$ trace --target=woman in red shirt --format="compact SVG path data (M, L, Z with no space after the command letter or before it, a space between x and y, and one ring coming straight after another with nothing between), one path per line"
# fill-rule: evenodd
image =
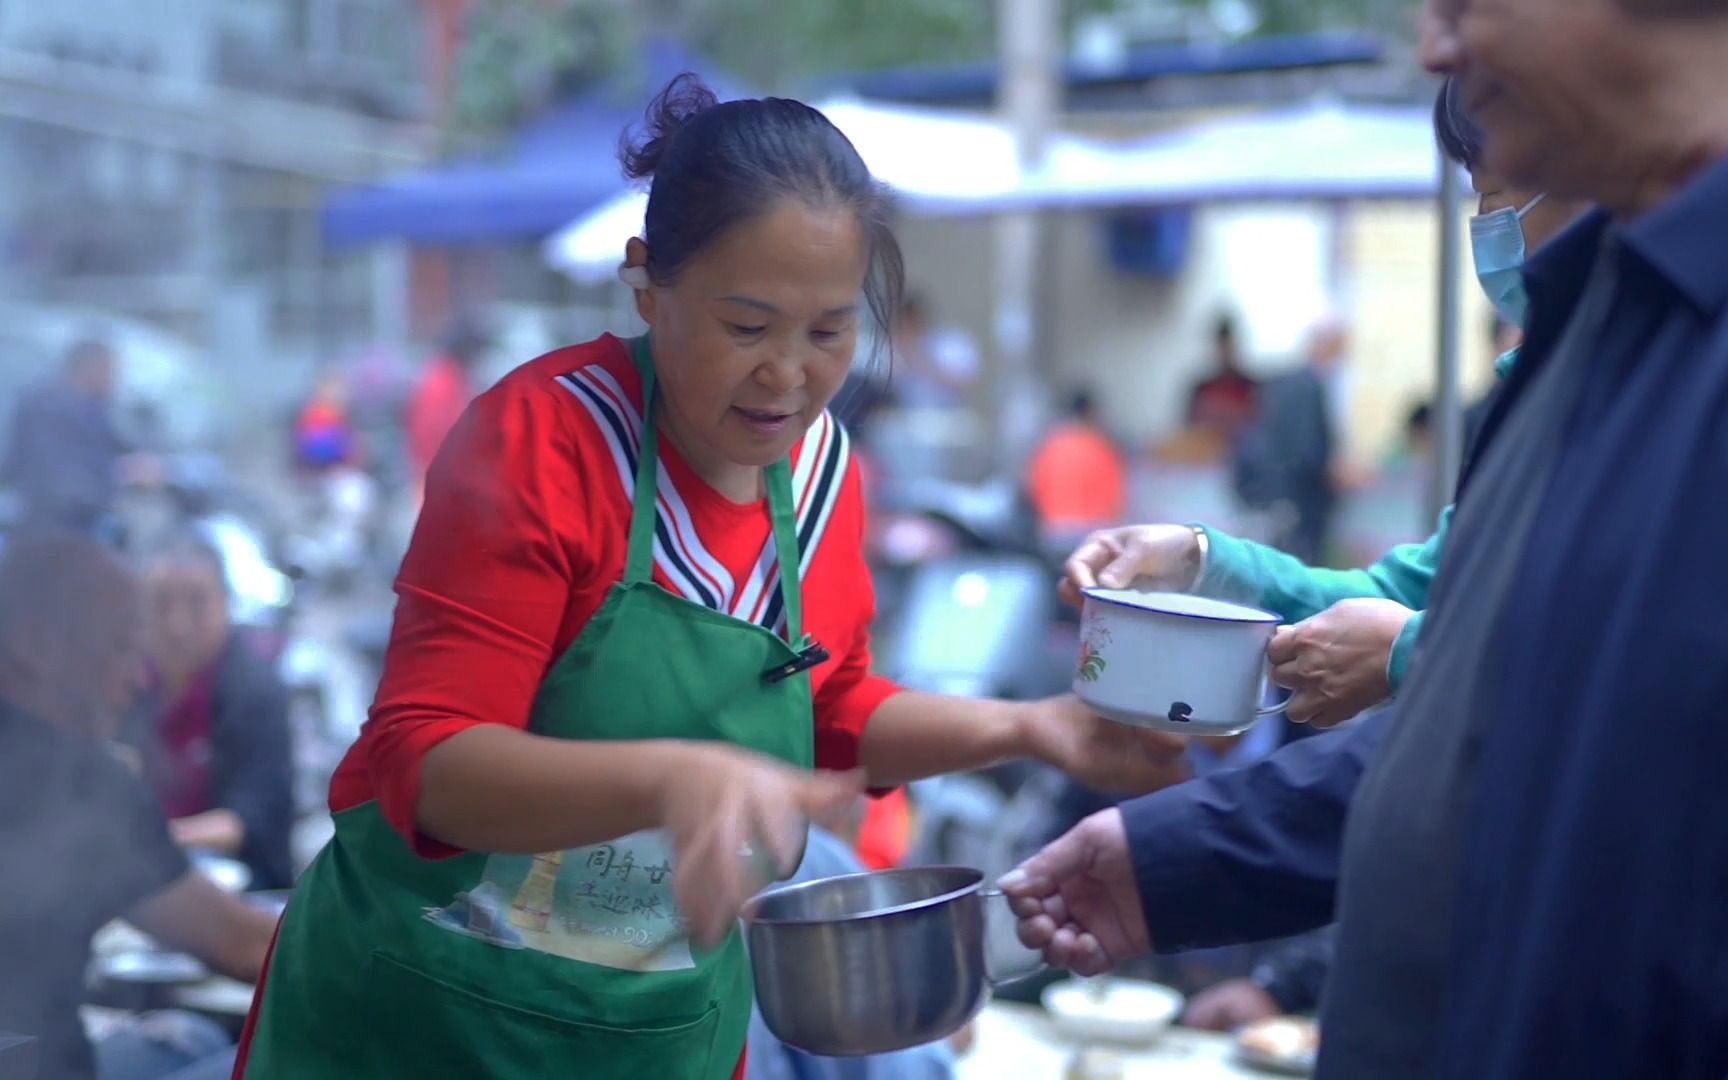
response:
M870 584L861 549L862 503L845 433L824 411L851 365L860 318L894 311L903 273L880 191L851 145L820 113L788 99L718 103L698 82L683 76L650 107L651 137L624 156L629 175L653 178L643 238L630 241L622 271L651 334L631 342L609 336L533 360L476 400L435 460L419 525L401 572L395 629L373 717L332 784L337 834L297 888L252 1018L241 1077L583 1077L589 1080L722 1080L740 1070L752 999L736 914L752 890L796 868L807 819L873 788L1030 754L1107 790L1146 790L1177 778L1181 741L1096 720L1070 697L1030 704L955 700L902 691L869 673Z

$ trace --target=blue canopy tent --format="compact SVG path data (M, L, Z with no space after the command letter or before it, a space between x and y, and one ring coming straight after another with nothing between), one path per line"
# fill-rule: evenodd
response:
M373 184L336 189L327 196L320 217L324 237L331 245L353 245L394 238L428 246L455 246L538 238L554 231L597 204L616 195L622 185L616 153L620 132L640 120L648 97L680 72L695 71L723 100L754 95L708 67L677 42L651 38L628 69L634 77L613 81L551 108L517 133L506 151L496 155L468 158L395 176Z

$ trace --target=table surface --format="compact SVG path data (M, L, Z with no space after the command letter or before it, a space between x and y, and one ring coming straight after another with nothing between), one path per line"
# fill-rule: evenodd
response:
M244 1017L248 1013L253 995L253 986L209 972L205 979L179 986L163 986L163 991L168 1001L180 1007L221 1016ZM122 921L116 920L100 929L93 940L92 953L99 957L110 953L153 948L155 944L149 936Z
M1066 1068L1080 1046L1060 1033L1041 1008L1032 1005L992 1002L976 1020L976 1043L958 1063L957 1080L997 1080L1010 1077L1031 1080L1062 1080ZM1155 1044L1141 1048L1096 1048L1116 1055L1123 1061L1125 1080L1265 1080L1281 1075L1256 1069L1237 1061L1233 1038L1226 1035L1173 1027Z

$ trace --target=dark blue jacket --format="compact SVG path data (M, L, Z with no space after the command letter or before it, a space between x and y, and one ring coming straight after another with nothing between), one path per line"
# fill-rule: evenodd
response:
M1121 804L1144 908L1157 951L1170 952L1283 937L1322 927L1332 920L1335 889L1339 874L1344 820L1355 787L1395 715L1389 710L1366 715L1355 725L1291 743L1252 765L1218 773Z

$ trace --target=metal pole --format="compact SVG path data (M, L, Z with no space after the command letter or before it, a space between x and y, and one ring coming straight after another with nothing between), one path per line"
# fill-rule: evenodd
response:
M1459 210L1461 193L1457 168L1441 155L1438 204L1440 251L1435 407L1434 412L1434 454L1425 528L1452 500L1463 453L1463 416L1460 381L1460 282L1463 244Z
M1016 209L1000 215L996 222L993 327L995 367L991 382L994 426L998 444L997 467L1015 471L1035 439L1043 420L1045 391L1038 376L1037 349L1041 328L1037 325L1041 298L1041 218L1035 209ZM1060 99L1059 76L1061 32L1060 7L1056 0L998 0L1000 82L997 88L997 109L1016 137L1020 168L1030 174L1042 164L1045 140L1055 124Z

